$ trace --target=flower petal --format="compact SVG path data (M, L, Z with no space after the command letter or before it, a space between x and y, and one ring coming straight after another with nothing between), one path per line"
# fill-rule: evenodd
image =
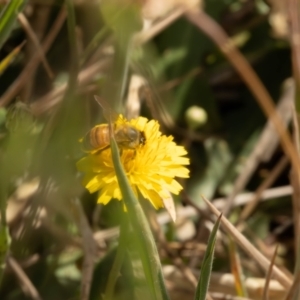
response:
M145 118L141 117L128 121L124 117L120 115L115 124L117 126L127 124L133 126L138 130L144 132L146 139L145 144L141 144L135 149L127 149L123 147L121 153L121 161L135 195L138 196L138 190L143 197L149 200L153 206L157 209L164 206L162 199L167 197L167 191L177 195L182 190L182 186L173 178L178 177L186 178L189 177L189 170L185 167L190 163L188 158L184 157L187 153L184 147L176 145L172 136L164 136L159 130L159 126L158 122L153 120L149 121ZM120 200L122 199L121 191L119 187L112 160L110 147L107 149L96 153L90 152L88 155L77 162L77 169L85 173L83 184L91 193L99 191L98 200L99 203L107 204L113 198Z

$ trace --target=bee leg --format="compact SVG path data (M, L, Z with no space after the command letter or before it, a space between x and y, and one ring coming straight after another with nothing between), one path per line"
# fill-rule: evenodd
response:
M132 154L131 160L134 160L136 156L137 152L135 148L133 151L133 156Z
M107 145L106 147L100 149L95 151L95 152L92 153L95 154L96 154L96 155L101 153L103 151L109 148L110 146L111 145Z

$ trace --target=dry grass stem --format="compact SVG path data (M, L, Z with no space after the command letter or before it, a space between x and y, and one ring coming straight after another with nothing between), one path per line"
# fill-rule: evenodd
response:
M226 218L227 217L222 216L221 223L226 229L230 235L232 235L234 239L247 254L251 257L266 271L267 271L270 265L270 261L263 255L244 237ZM274 274L274 278L278 280L285 288L290 288L292 283L291 281L278 267L274 266L273 269ZM217 210L214 205L209 202L205 197L203 197L204 201L205 201L209 208L216 216L220 216L220 211Z
M296 170L300 177L300 160L293 144L291 138L284 125L274 106L272 98L248 62L236 47L221 27L209 16L205 13L199 10L196 11L190 11L186 13L187 19L212 39L218 46L223 53L232 64L243 79L253 94L266 115L272 122L279 136L284 151ZM229 213L231 204L229 204L224 212L225 216Z
M20 282L21 287L24 293L28 296L34 300L42 300L42 299L38 291L33 284L26 274L15 259L13 257L9 256L7 258L7 263L8 265L13 271Z

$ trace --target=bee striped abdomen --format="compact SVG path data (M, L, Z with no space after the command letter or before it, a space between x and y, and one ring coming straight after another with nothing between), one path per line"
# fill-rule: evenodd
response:
M109 146L110 142L109 137L109 128L107 124L102 124L94 127L86 134L83 140L83 146L86 151L96 150L96 149L100 150L105 147Z

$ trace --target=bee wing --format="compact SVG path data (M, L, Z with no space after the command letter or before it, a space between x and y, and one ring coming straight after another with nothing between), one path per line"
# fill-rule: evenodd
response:
M118 118L119 115L113 110L108 102L102 98L96 95L94 95L94 97L98 104L102 107L103 113L104 116L107 121L110 122L114 123Z

